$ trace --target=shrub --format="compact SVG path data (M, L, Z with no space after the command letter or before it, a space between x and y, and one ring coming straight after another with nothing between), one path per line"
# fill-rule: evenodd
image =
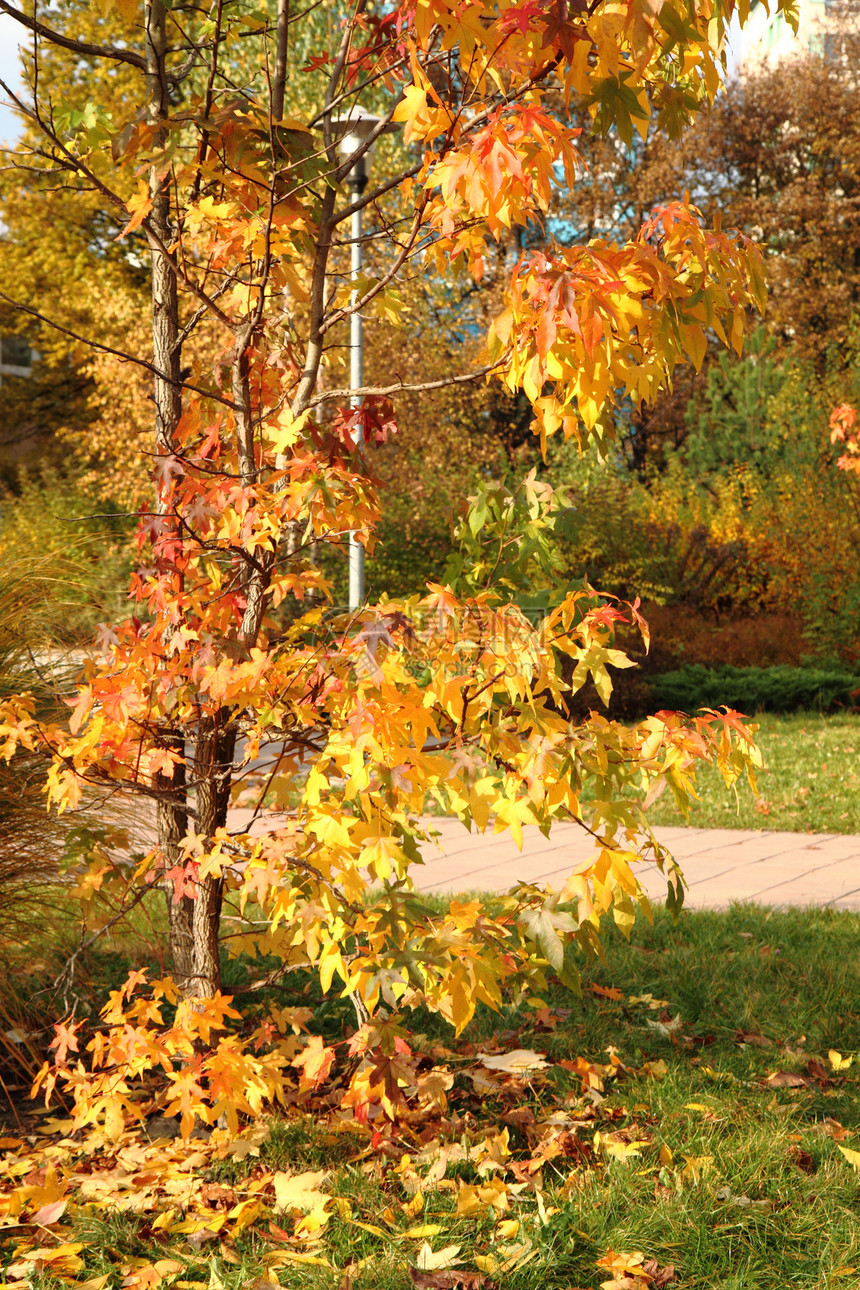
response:
M839 668L777 666L765 668L723 666L710 668L698 663L650 678L651 700L658 709L675 709L691 712L703 707L714 708L724 705L748 713L763 711L782 713L805 709L827 710L837 706L852 706L860 688L860 674Z

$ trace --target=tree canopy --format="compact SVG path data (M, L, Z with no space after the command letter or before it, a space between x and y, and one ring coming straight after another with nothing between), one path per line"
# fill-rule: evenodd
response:
M330 583L316 556L322 546L337 560L351 532L371 549L380 508L370 446L395 434L396 398L489 378L531 405L534 435L608 448L619 402L656 399L682 360L701 364L713 334L740 353L749 310L765 298L760 254L745 233L713 226L679 193L623 235L517 244L512 231L545 223L556 193L582 180L581 131L615 134L626 145L652 127L679 136L720 89L727 25L746 0L572 0L417 0L382 6L359 0L300 11L284 0L269 14L219 0L208 10L122 0L89 12L1 3L35 37L26 136L14 162L56 206L56 235L45 254L27 241L25 212L9 222L8 264L34 264L49 286L12 275L3 301L114 369L120 395L110 452L121 480L134 455L152 464L128 619L107 625L78 685L68 726L38 722L26 694L4 703L6 755L22 744L48 757L48 802L61 813L98 794L134 797L154 813L156 840L139 852L121 829L89 842L78 886L96 924L105 896L124 912L161 886L165 890L174 976L149 987L139 971L113 997L81 1063L71 1057L85 1041L78 1020L60 1028L48 1088L59 1078L74 1097L76 1122L118 1126L135 1111L140 1078L161 1069L183 1123L253 1112L294 1076L312 1087L327 1078L336 1054L316 1035L299 1054L276 1038L249 1045L227 1030L235 1012L221 990L220 951L275 956L282 972L311 964L324 988L352 997L359 1024L345 1106L393 1119L406 1080L401 1030L410 1011L428 1006L461 1031L481 1003L498 1008L504 987L522 993L552 973L575 985L577 950L593 951L603 913L629 928L637 904L648 912L633 866L641 853L668 869L670 898L680 900L681 880L649 829L641 801L667 787L685 801L699 760L716 759L730 785L758 760L738 714L660 715L630 728L593 716L580 725L566 716L568 700L591 677L603 696L627 660L614 641L621 622L647 633L636 604L617 605L586 587L563 588L537 627L512 600L512 571L539 560L560 502L532 473L511 495L485 491L464 522L460 570L419 597L344 612L325 608ZM440 911L416 896L409 875L428 836L427 795L470 828L521 831L572 817L595 839L594 858L556 893L521 887L490 908L455 901ZM495 262L501 296L476 365L404 378L394 365L354 389L344 362L349 318L358 310L402 326L404 285L419 275L462 285L480 282ZM50 289L52 245L62 257L84 248L99 273L73 294ZM364 213L368 259L362 276L349 273L352 215ZM363 192L344 181L377 142L380 160ZM136 307L141 279L149 286L149 343ZM245 816L227 816L240 794Z

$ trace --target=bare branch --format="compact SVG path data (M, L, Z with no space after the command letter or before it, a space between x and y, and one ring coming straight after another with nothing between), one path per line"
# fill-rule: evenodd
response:
M384 397L390 395L425 392L479 380L500 368L504 364L507 354L495 362L469 373L464 373L424 383L409 383L401 382L387 386L369 386L356 389L341 389L324 391L309 399L309 406L316 406L325 402L350 398L375 397Z
M42 23L17 9L6 0L0 0L0 12L6 13L38 36L55 45L75 52L85 57L91 57L127 63L141 70L145 70L145 60L141 55L129 50L113 46L105 46L79 41L52 30Z
M170 376L152 363L135 355L117 349L87 337L82 336L31 307L1 292L0 299L19 312L25 313L46 325L93 350L109 354L122 360L143 368L166 381L171 381ZM179 388L191 390L206 398L210 398L235 411L233 402L214 390L208 390L185 381L178 381Z

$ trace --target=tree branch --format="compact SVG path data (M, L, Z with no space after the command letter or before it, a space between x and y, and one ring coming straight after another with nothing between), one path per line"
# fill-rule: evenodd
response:
M350 398L371 397L381 397L396 394L426 392L478 380L498 369L504 363L506 355L502 358L470 373L464 373L423 383L408 383L400 382L386 387L378 386L363 387L356 389L343 389L324 391L309 399L309 406L316 406L328 401Z
M56 321L49 318L33 308L1 292L0 299L16 310L32 317L55 330L86 346L90 349L109 354L122 360L144 368L167 382L172 378L151 362L94 340L80 335ZM208 390L185 381L178 381L179 386L197 393L206 398L210 398L235 411L233 402L214 390Z
M88 57L112 60L129 64L144 71L146 66L145 60L141 55L129 50L113 46L103 46L80 41L63 35L17 9L6 0L0 0L0 12L6 13L38 36L55 45Z
M285 90L287 75L288 45L290 14L290 0L278 0L276 42L276 63L271 98L271 112L274 124L282 120L284 113Z

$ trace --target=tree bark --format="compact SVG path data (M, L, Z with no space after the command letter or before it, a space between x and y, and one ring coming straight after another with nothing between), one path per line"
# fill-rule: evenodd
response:
M211 845L217 830L225 826L229 803L236 738L236 728L227 710L223 709L215 716L202 723L196 739L194 760L195 798L198 834L202 836L207 849ZM223 892L223 879L207 875L199 881L193 907L192 979L188 993L198 998L211 998L221 989L220 967L219 933Z
M188 828L186 768L184 761L175 765L173 777L169 779L160 772L155 779L155 786L160 795L157 808L158 844L167 868L172 869L178 865L181 857L181 844ZM187 896L176 898L174 884L166 878L163 884L167 905L170 946L174 977L183 992L187 990L193 975L193 901ZM167 743L172 751L184 757L184 739L174 735Z
M170 178L153 165L150 175L151 225L152 309L156 456L168 455L175 452L177 428L182 410L181 353L177 276L164 249L172 244ZM212 997L220 988L219 936L222 882L207 876L198 883L195 897L175 897L175 885L168 878L163 885L167 902L171 954L176 981L185 997ZM156 144L165 138L170 106L167 75L167 12L161 0L147 0L145 7L145 43L147 117L156 130ZM188 832L188 783L184 764L175 766L172 780L160 775L156 782L161 794L157 807L158 846L168 870L180 862L182 840ZM195 795L198 817L197 832L208 838L226 818L226 805L216 825L208 803L221 800L224 793L207 779L208 735L197 731L195 759ZM164 731L163 739L184 758L185 738L177 732ZM155 510L171 524L170 503L158 487ZM232 743L228 759L232 763Z

